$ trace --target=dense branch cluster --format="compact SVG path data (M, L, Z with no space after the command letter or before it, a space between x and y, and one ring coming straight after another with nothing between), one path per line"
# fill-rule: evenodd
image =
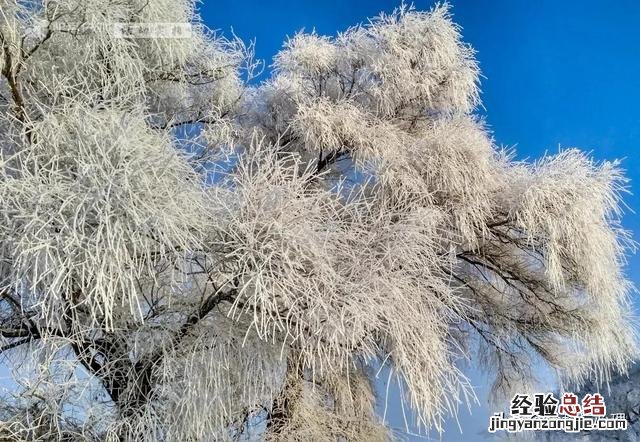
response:
M622 273L625 249L633 243L618 223L625 180L617 163L597 163L573 148L531 163L515 161L510 153L497 147L475 109L479 103L478 66L472 49L463 42L445 4L423 13L404 7L331 38L301 33L288 40L275 60L273 76L255 87L241 78L252 72L251 47L213 35L201 23L189 0L90 1L66 0L35 2L0 0L0 352L14 379L0 400L0 438L38 440L241 440L255 433L268 440L386 440L393 437L375 411L375 373L384 366L399 383L421 426L442 430L443 420L475 396L460 367L474 357L495 375L494 393L499 396L531 388L535 367L550 366L564 383L606 382L613 372L625 371L637 352L627 300L630 288ZM117 23L170 23L191 23L190 38L136 38L116 33Z

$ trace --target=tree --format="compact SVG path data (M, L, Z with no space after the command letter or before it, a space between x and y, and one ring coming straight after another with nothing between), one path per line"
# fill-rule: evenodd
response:
M497 147L475 109L479 104L477 63L444 4L424 13L404 7L332 38L300 33L287 41L275 60L273 75L256 87L246 79L254 70L250 46L212 34L202 25L191 1L2 0L0 12L0 153L0 333L5 364L13 369L14 383L0 404L1 437L20 440L239 440L253 427L267 440L384 440L391 436L374 411L374 371L384 364L399 380L423 427L441 430L443 418L474 395L459 367L478 350L481 363L496 375L494 392L503 396L530 386L541 363L554 368L563 382L607 381L613 372L625 371L636 352L622 264L631 237L619 225L620 197L626 182L617 162L597 163L573 148L531 163L516 161L510 152ZM163 23L191 23L191 36L139 35L143 32L170 32Z

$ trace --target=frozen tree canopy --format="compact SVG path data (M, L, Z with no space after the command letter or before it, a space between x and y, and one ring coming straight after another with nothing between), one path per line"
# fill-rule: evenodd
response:
M423 13L404 7L333 37L301 33L288 40L275 59L272 76L257 86L245 79L252 71L251 48L205 29L190 0L62 0L38 1L0 0L0 353L14 378L0 399L0 438L14 440L242 440L252 428L267 440L386 440L393 437L375 411L374 381L379 367L387 366L424 429L442 430L443 420L475 396L460 367L471 359L495 375L494 394L502 398L536 383L535 368L548 365L563 383L607 382L614 373L625 372L637 351L627 299L631 289L623 274L624 254L632 242L618 222L625 181L617 162L597 163L578 150L566 150L531 163L516 161L511 153L496 146L482 120L473 113L479 104L479 66L445 5ZM142 38L118 32L117 23L147 24L190 23L190 37Z

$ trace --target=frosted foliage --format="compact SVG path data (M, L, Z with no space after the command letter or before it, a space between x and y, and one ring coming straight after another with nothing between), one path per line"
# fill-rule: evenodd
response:
M296 170L294 158L289 160L294 166L288 171L280 170L284 161L271 157L254 164L241 163L236 173L233 200L237 206L227 216L230 220L227 244L240 268L232 273L245 275L232 311L233 315L253 315L253 327L267 340L285 332L298 349L299 364L310 371L312 376L320 375L329 367L349 368L354 353L369 360L375 357L382 351L376 335L384 335L384 346L392 347L400 369L421 389L416 401L435 402L445 408L454 406L440 390L455 395L466 388L450 366L455 357L445 344L450 319L455 318L459 299L453 295L438 264L453 265L437 255L436 228L441 214L426 208L417 208L409 214L391 203L383 205L384 201L368 201L359 194L346 201L337 200L329 190L304 188L312 177L309 170ZM412 309L421 311L414 321L402 313ZM419 356L424 366L414 365ZM437 408L424 407L431 414ZM429 288L424 286L425 281L432 281ZM421 318L430 318L425 324Z
M124 433L128 439L149 441L164 440L206 440L214 435L221 439L233 439L245 430L244 420L254 407L269 407L276 392L274 387L280 384L284 376L284 365L282 361L280 347L265 342L256 337L245 340L243 329L223 315L213 315L200 325L202 333L181 349L171 349L158 373L161 384L156 393L157 397L153 404L147 404L141 414L120 422L108 435L115 440Z
M637 353L628 298L632 289L623 272L625 254L634 244L619 223L626 182L618 162L596 163L577 149L564 150L534 162L520 162L495 143L484 122L474 112L479 102L477 62L444 4L422 13L405 6L331 38L299 32L283 45L270 78L257 85L244 85L241 77L252 73L251 47L206 30L192 2L160 0L116 2L63 0L40 2L3 2L0 11L0 351L15 380L0 397L0 438L12 440L312 440L376 441L394 439L378 409L374 388L379 371L399 385L404 403L415 411L419 428L442 431L444 419L476 399L472 388L462 373L465 364L478 362L495 377L495 399L535 387L539 367L549 367L563 384L606 383L615 372L625 372ZM113 24L126 23L191 23L191 38L120 38Z
M337 376L327 373L323 380L325 387L321 388L299 379L287 379L280 398L276 400L276 416L287 416L287 418L276 422L283 425L281 433L289 435L288 440L296 441L313 440L327 440L338 438L349 440L384 441L389 440L390 434L386 428L372 419L375 400L370 382L366 375L357 369L353 369L347 382L341 374ZM268 435L267 440L280 440L281 435ZM295 403L287 403L283 400L285 396L294 399Z
M30 110L24 117L40 118L45 110L63 104L71 98L92 106L104 101L145 102L151 106L149 119L167 121L200 118L214 109L223 112L234 106L241 92L237 69L244 55L243 47L239 42L227 41L214 35L201 24L191 1L161 0L117 1L106 2L102 0L59 0L25 5L17 18L8 17L3 8L3 18L12 24L4 34L10 36L14 41L4 37L4 61L10 63L13 73L6 78L20 75L22 79L18 90L25 107ZM118 32L120 24L146 24L152 32L168 32L170 23L191 23L191 38L120 38Z
M312 35L299 34L285 44L283 51L276 58L275 66L279 75L288 78L292 84L288 85L292 92L315 92L321 96L351 98L367 106L368 110L383 118L396 117L411 118L425 111L449 114L470 111L478 101L478 68L473 56L473 50L461 41L458 29L450 20L447 7L438 7L429 13L416 12L403 7L391 15L378 17L369 26L352 28L332 40Z
M51 115L33 127L33 143L15 155L3 158L2 199L4 203L2 241L7 259L11 260L10 272L4 278L6 287L19 291L38 292L45 320L56 321L55 311L65 298L70 297L88 310L92 320L105 320L109 327L123 306L134 316L140 316L140 283L155 273L153 264L162 259L172 260L198 247L197 230L206 230L207 210L196 176L176 150L168 136L151 132L140 114L111 111L88 111L81 108L71 109Z

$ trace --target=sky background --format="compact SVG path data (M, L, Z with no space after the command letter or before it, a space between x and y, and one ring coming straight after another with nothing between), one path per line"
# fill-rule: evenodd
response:
M630 209L640 210L640 156L636 153L640 142L640 2L633 0L600 1L588 0L451 0L454 20L462 26L464 39L474 47L484 76L481 87L484 109L480 109L492 130L497 144L516 148L517 159L536 159L546 152L555 153L559 148L578 147L590 152L597 160L621 158L629 178L631 194L624 197ZM256 39L256 55L268 65L285 40L301 29L331 36L383 11L391 12L400 2L383 0L204 0L200 7L201 15L208 26L230 36L231 30L245 41ZM474 441L491 440L486 430L490 410L485 406L461 415L462 436L453 421L449 422L442 441ZM640 287L640 253L629 257L626 273ZM623 226L635 232L634 239L640 240L640 217L628 210L623 219ZM486 379L472 370L469 375L478 388L480 402L486 402ZM396 401L389 404L391 424L397 428L403 427L402 413ZM418 9L429 9L435 2L424 0L413 2ZM406 435L404 440L425 440ZM268 68L262 78L269 77Z

